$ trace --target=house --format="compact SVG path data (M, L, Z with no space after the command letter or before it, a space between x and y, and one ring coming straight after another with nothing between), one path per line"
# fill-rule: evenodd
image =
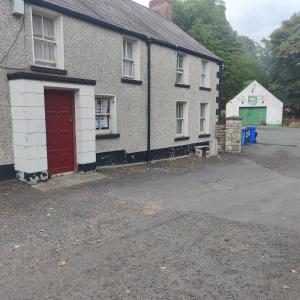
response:
M240 116L244 125L259 125L280 126L282 125L283 103L279 100L266 89L262 85L256 81L254 81L239 94L226 104L226 117L236 116Z
M0 30L1 37L0 60L0 179L15 177L29 183L45 181L52 175L72 171L83 173L93 171L99 166L143 162L187 154L200 145L207 146L215 139L216 110L218 111L221 60L170 21L171 0L151 0L149 9L129 0L2 0L0 7Z

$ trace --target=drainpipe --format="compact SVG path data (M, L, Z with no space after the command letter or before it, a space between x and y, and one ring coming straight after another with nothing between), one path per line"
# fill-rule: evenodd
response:
M222 101L222 86L221 88L223 73L223 62L220 62L218 63L219 67L219 83L218 88L219 88L218 105L217 113L218 117L218 124L221 124L221 113L222 109L221 105Z
M152 43L150 38L146 40L147 48L147 80L148 84L147 91L147 151L146 160L149 164L150 163L152 159L151 158L151 43Z

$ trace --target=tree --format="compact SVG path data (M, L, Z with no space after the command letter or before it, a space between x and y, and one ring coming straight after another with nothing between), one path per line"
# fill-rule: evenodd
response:
M265 70L262 61L259 59L262 52L262 47L247 37L238 35L232 28L226 17L226 9L224 1L220 0L175 0L173 10L173 21L180 27L191 35L195 39L221 58L224 62L224 67L222 87L223 93L223 106L243 89L250 81L257 80L264 85L268 85L269 79L268 74Z
M281 99L290 106L300 111L300 12L292 16L288 21L284 21L281 27L273 32L270 37L270 40L266 46L271 54L270 62L269 60L272 79L271 86L272 91Z

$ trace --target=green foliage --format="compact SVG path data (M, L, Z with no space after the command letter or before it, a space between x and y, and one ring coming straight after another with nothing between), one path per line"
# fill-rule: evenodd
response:
M255 79L264 85L268 85L269 81L268 73L265 70L262 59L264 52L262 47L247 37L238 35L232 28L226 17L226 9L224 1L220 0L175 0L173 10L173 21L185 31L189 33L194 38L221 58L224 62L224 67L222 87L223 93L223 106L251 82Z
M272 76L271 90L282 100L289 105L300 111L300 13L294 15L287 21L283 22L281 27L273 32L270 37L270 41L267 42L266 48L269 53L269 65Z

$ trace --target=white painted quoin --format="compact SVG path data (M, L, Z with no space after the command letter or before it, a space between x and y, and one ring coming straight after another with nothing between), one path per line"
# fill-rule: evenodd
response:
M75 125L74 131L76 144L75 162L77 166L82 165L95 164L96 160L95 119L95 99L94 86L64 83L19 79L10 81L10 96L13 131L13 142L15 169L19 180L33 183L41 181L46 181L48 178L48 168L47 155L46 134L45 101L44 91L47 89L74 91ZM25 180L26 174L30 174L30 178Z
M282 125L283 103L272 94L258 82L254 81L240 93L230 101L226 104L226 117L240 116L240 108L253 108L266 107L266 125L273 126L278 126Z

